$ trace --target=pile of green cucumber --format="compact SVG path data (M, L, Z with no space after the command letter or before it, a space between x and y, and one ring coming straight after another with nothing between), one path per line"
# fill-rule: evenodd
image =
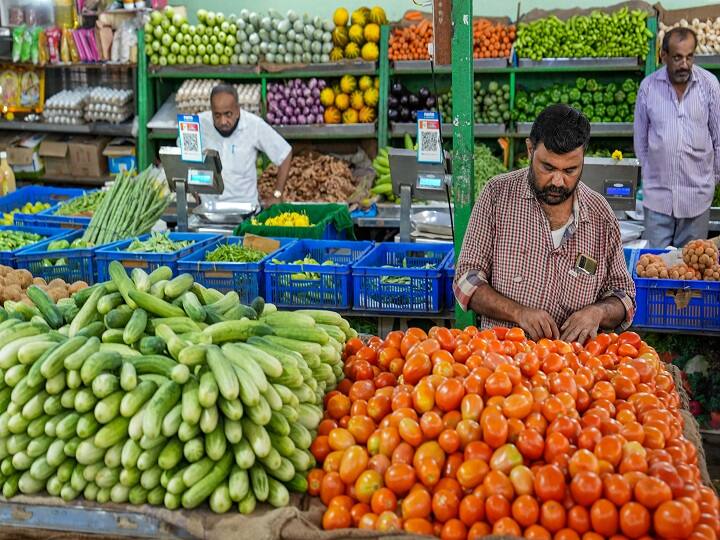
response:
M242 513L251 513L259 501L279 507L289 504L290 493L307 491L306 474L316 464L310 446L323 415L323 398L343 377L341 354L346 340L357 335L340 315L326 311L281 312L258 297L250 306L241 305L236 292L221 293L195 283L189 274L174 276L166 266L149 273L134 268L130 274L115 260L109 266L110 281L97 284L55 304L42 289L32 286L26 291L33 304L8 303L0 311L0 484L4 497L45 492L68 501L81 497L98 502L162 505L169 509L193 509L206 501L214 512L223 513L235 507Z

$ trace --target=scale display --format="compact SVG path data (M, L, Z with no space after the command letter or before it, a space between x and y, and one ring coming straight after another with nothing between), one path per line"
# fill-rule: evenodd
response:
M428 189L437 190L442 189L443 185L443 180L441 177L433 176L419 176L417 180L417 189Z
M621 182L609 180L605 182L604 191L604 195L607 197L620 198L624 198L633 197L633 193L634 191L631 183L625 181Z

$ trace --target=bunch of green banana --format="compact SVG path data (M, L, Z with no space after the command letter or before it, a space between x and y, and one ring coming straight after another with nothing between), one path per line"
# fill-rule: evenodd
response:
M373 188L370 190L372 195L383 196L385 197L392 202L394 198L392 187L392 183L389 164L388 151L387 147L379 149L377 157L373 161L373 167L376 173L376 177Z

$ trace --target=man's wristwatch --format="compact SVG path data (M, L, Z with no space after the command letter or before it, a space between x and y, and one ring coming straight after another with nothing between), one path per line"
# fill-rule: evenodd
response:
M273 197L277 199L280 199L282 196L282 191L278 190L275 190L273 193Z

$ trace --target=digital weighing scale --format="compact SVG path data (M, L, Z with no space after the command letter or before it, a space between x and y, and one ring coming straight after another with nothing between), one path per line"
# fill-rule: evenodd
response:
M160 157L170 189L176 192L178 231L188 231L189 224L187 202L187 193L211 195L223 194L224 186L221 173L222 167L218 152L210 149L204 150L204 161L200 163L182 161L180 147L161 147L160 152ZM213 227L225 229L229 227L230 231L247 216L255 213L258 208L255 204L208 200L204 202L194 209L195 221L199 219Z
M634 158L617 160L609 158L585 157L581 180L592 189L604 196L613 210L618 211L635 210L636 202L636 192L640 177L640 165L638 160Z
M394 193L399 194L401 200L400 223L400 242L410 242L410 214L413 199L431 201L448 201L448 189L451 185L451 174L447 173L444 164L418 163L416 151L403 149L389 149L389 159L393 189Z

